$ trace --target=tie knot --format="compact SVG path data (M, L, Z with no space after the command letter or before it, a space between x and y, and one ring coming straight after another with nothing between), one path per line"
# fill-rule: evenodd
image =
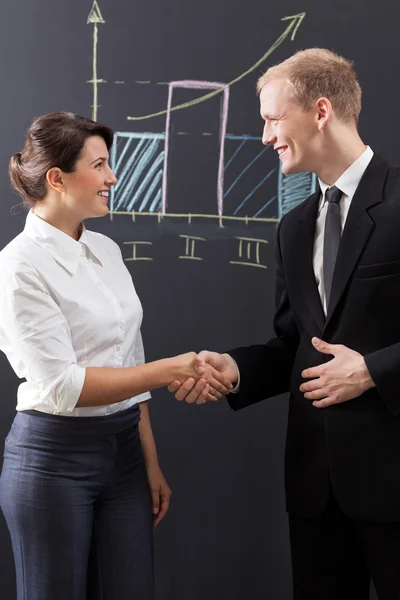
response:
M338 188L336 186L332 186L326 190L326 192L325 196L329 203L333 203L338 204L340 200L342 195L342 191Z

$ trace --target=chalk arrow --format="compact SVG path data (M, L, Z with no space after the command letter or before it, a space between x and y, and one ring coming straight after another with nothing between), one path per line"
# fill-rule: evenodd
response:
M234 85L259 67L288 37L293 41L302 22L307 13L303 12L298 14L282 18L281 20L289 22L286 28L262 57L247 70L231 81L226 85L230 86ZM210 99L220 94L224 88L215 90L200 97L196 98L191 101L175 106L171 108L171 112L188 108ZM167 114L167 110L163 110L156 113L136 117L128 116L126 120L139 121Z

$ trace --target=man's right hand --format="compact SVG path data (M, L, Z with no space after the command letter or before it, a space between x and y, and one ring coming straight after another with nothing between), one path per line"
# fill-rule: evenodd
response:
M208 364L222 374L235 386L238 380L239 375L236 363L229 354L220 354L216 352L202 351L193 359L193 365L197 373L201 376L205 374ZM168 389L171 393L175 393L176 400L185 400L189 403L194 403L201 404L207 401L214 401L218 398L213 394L213 390L207 385L206 379L200 377L197 382L192 377L183 382L176 380L169 385Z

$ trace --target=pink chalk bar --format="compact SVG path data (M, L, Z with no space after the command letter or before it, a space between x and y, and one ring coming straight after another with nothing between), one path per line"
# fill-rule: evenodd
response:
M220 146L217 185L217 195L218 215L222 217L223 211L223 197L224 175L224 146L226 131L228 114L229 96L229 85L224 83L190 80L169 82L169 87L167 111L166 117L165 138L164 167L163 172L162 195L162 214L166 214L167 204L167 174L169 147L170 124L173 90L176 88L188 89L211 90L221 90L223 94L220 113L220 129L219 140Z

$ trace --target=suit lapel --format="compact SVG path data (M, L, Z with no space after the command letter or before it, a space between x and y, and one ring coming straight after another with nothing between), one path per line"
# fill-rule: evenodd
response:
M363 176L352 200L339 247L333 278L332 289L325 326L327 326L344 292L363 250L374 227L374 223L368 213L368 208L382 201L382 192L388 168L388 163L378 156L374 155Z
M319 330L322 332L325 321L325 317L322 306L318 289L315 278L313 266L313 255L315 228L321 191L318 186L318 191L314 194L305 202L304 207L298 218L297 227L294 235L294 239L296 243L295 262L294 266L296 273L298 285L298 289L302 291L307 307Z

